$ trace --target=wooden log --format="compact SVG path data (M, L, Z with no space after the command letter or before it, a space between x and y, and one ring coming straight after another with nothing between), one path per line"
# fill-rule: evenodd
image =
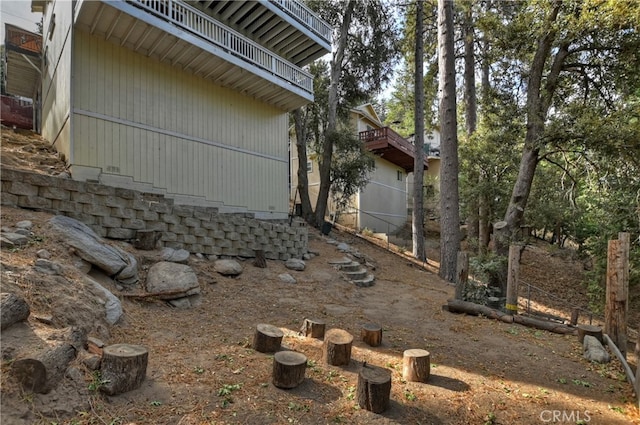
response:
M136 237L133 242L133 246L137 249L150 251L155 249L157 244L162 234L153 230L137 230L136 233Z
M142 384L145 378L148 361L148 350L144 347L139 345L125 344L115 344L104 347L102 360L100 370L103 383L100 387L101 391L109 395L115 395L124 393L139 388Z
M607 256L606 292L605 313L605 322L604 331L612 340L619 349L622 354L626 357L627 345L627 324L628 302L629 270L629 261L630 239L629 233L619 233L619 240L609 240Z
M360 407L374 413L381 413L388 409L390 399L391 383L391 371L387 369L375 366L369 365L365 362L359 372L357 386L357 399Z
M519 266L520 256L522 249L522 245L510 245L509 248L508 263L507 284L506 301L505 308L507 313L517 315L518 305L518 288Z
M456 287L455 292L455 299L462 300L463 296L468 280L469 260L469 256L467 252L458 252L457 255Z
M325 332L325 322L317 319L311 319L305 318L301 327L300 334L308 337L320 339L324 338Z
M282 351L275 353L274 357L272 377L272 381L275 386L279 388L288 389L294 388L301 384L304 380L307 361L306 356L302 353L290 351Z
M430 374L430 354L428 351L421 349L409 349L404 351L403 356L403 379L412 382L420 382L425 383L428 381Z
M25 390L42 394L47 393L59 383L68 367L69 363L76 357L76 350L73 345L67 342L63 342L51 347L50 347L34 355L14 361L11 368L12 373L22 385Z
M364 324L361 329L361 337L364 342L370 346L376 347L381 345L382 337L382 327L376 324L370 323L368 324Z
M279 351L284 334L282 330L274 326L267 324L258 324L254 335L253 344L253 348L257 351L265 353L274 352Z
M323 348L323 357L326 363L332 365L348 365L350 361L353 338L351 334L344 330L338 329L331 329L326 333Z
M26 320L29 316L30 312L30 307L23 298L12 293L0 293L0 328L3 330L18 322Z
M252 264L256 267L261 268L265 268L267 267L265 254L264 250L256 250L254 251L255 255L255 259Z
M596 337L601 343L604 343L603 334L602 328L598 326L582 324L577 326L577 331L579 342L582 344L584 341L584 336L588 335Z
M560 334L571 335L576 335L577 333L575 328L564 324L552 321L547 320L543 320L526 316L518 315L513 317L513 322L520 324L525 326Z

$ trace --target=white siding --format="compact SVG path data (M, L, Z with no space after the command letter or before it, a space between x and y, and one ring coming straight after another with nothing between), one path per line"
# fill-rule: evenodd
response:
M100 168L105 179L109 173L132 177L134 183L150 184L154 188L171 194L188 195L240 210L283 214L288 211L288 174L287 116L279 110L231 90L214 85L210 82L84 33L77 31L74 48L75 81L74 120L75 135L74 152L76 165Z
M407 209L406 174L401 168L382 159L376 157L376 169L372 174L369 182L359 195L359 204L360 212L357 225L359 229L367 228L375 232L392 233L407 222ZM398 181L398 172L400 172L402 179Z
M55 144L57 150L65 155L67 159L71 159L69 129L71 67L71 49L72 3L68 1L56 1L47 4L44 17L43 40L44 47L43 58L42 99L42 134L46 139Z

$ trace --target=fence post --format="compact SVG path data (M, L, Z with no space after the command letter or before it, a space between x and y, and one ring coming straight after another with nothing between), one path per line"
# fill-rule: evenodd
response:
M520 253L524 246L514 244L509 246L508 265L507 288L505 309L507 313L515 315L518 309L518 283L519 273Z
M628 300L629 268L630 233L619 233L617 240L610 240L608 245L607 262L606 289L605 320L605 331L620 351L622 355L626 358L627 346L627 333L626 328L627 324Z
M462 300L463 298L464 290L468 281L469 256L467 252L458 251L457 256L457 268L456 277L455 300Z

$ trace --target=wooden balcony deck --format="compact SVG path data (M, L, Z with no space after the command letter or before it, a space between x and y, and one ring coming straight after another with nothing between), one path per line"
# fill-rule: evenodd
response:
M359 135L360 140L364 145L366 149L392 163L403 168L408 173L413 171L414 167L414 160L415 146L409 142L389 127L369 130L360 132ZM425 169L428 169L428 160L425 153L424 158Z

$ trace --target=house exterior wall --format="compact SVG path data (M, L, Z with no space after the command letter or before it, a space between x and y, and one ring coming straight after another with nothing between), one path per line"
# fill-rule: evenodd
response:
M180 196L186 203L205 203L217 206L222 211L250 211L262 218L286 219L288 208L286 183L288 166L287 133L287 116L280 110L172 67L80 31L76 31L74 47L74 141L83 140L73 146L74 163L72 173L77 176L144 190L146 185L153 190Z
M70 147L70 126L71 92L70 87L71 81L72 23L73 19L72 2L66 1L54 1L47 4L43 18L43 43L45 47L43 53L42 78L42 135L48 140L53 143L57 150L68 159L72 159Z
M405 224L407 220L407 208L406 173L399 167L376 156L376 168L372 174L367 185L358 195L359 213L357 228L362 229L367 228L376 233L392 233Z

